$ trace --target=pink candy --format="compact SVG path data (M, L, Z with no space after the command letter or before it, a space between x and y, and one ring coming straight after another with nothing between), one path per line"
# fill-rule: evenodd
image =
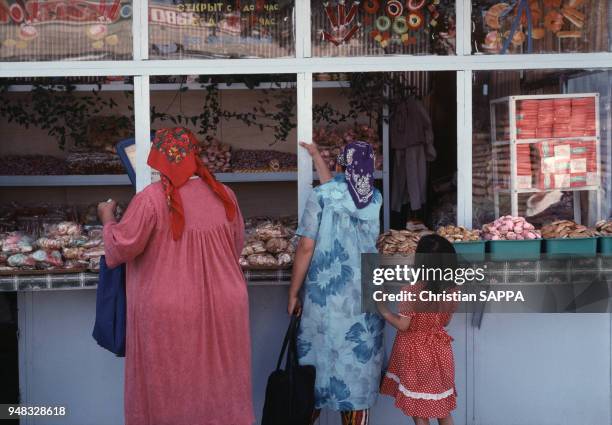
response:
M539 231L536 231L534 226L526 221L523 217L503 216L491 223L484 225L482 229L483 233L483 238L486 240L527 240L541 238Z

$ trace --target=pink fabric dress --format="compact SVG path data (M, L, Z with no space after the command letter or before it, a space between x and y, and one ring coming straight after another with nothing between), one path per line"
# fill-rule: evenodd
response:
M185 212L185 229L181 239L174 241L171 234L169 214L161 183L152 184L134 197L120 223L109 223L104 227L105 258L110 268L127 261L127 321L125 377L125 424L130 425L251 425L254 421L251 390L251 360L247 287L237 259L243 244L244 224L240 212L233 222L228 222L222 203L205 183L198 179L191 179L179 189Z

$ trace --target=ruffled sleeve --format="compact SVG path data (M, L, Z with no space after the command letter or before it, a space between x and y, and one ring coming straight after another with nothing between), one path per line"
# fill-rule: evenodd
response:
M306 203L296 234L316 241L321 221L323 207L323 203L321 193L317 190L313 190L310 195Z
M133 198L120 222L111 222L104 225L103 239L104 239L106 263L112 268L118 265L132 260L144 251L156 224L156 216L154 208L146 193L141 192Z

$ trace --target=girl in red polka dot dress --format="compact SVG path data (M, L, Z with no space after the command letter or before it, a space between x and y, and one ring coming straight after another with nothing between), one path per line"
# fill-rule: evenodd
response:
M456 407L456 392L454 378L454 362L451 344L452 339L445 330L452 317L455 304L443 303L420 303L417 309L414 303L402 303L397 314L392 312L383 304L379 303L379 309L384 318L398 330L394 343L389 364L381 385L381 393L395 398L395 405L414 420L416 425L429 425L429 418L437 418L440 425L454 425L451 413ZM447 254L446 259L450 258L455 252L451 243L437 235L428 235L421 238L417 248L417 254ZM419 282L404 289L417 294L424 290L438 293L454 291L455 283L443 281ZM449 267L439 262L434 266L428 259L437 261L440 257L427 257L427 267Z

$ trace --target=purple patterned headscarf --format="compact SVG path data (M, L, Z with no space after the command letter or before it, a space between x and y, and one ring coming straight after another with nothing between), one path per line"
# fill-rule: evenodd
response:
M357 208L361 209L367 206L371 202L374 191L374 152L371 145L363 141L355 141L346 145L342 153L338 155L338 163L345 168L345 175L348 186L349 192Z

